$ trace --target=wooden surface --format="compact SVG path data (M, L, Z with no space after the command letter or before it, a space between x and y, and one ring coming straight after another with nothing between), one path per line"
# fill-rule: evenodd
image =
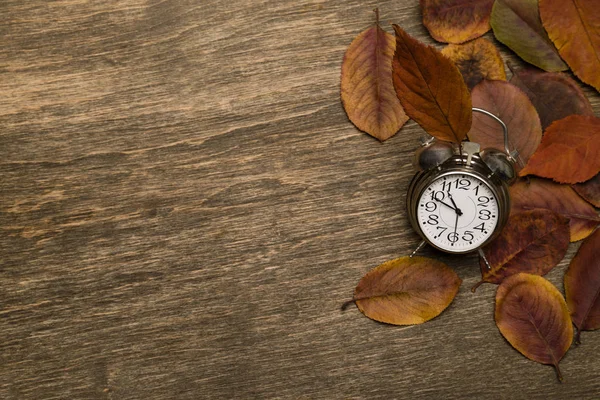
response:
M433 43L422 26L417 1L300 0L296 1L127 0L85 1L3 0L0 4L0 330L0 399L374 398L506 398L598 398L600 394L600 333L583 333L581 346L570 350L561 364L566 383L558 385L552 368L527 360L505 342L493 322L494 285L484 285L474 295L469 289L479 278L476 256L450 257L427 250L423 253L452 265L465 282L453 304L439 317L421 326L390 327L366 319L355 307L339 311L363 274L383 261L408 254L418 243L404 212L404 194L413 172L411 160L421 130L413 121L384 145L356 130L348 121L339 99L339 71L345 47L373 20L372 8L379 5L383 22L397 22L424 42ZM578 244L548 278L562 289L562 275ZM598 94L585 87L598 116L600 109ZM516 65L520 62L500 45L505 57Z

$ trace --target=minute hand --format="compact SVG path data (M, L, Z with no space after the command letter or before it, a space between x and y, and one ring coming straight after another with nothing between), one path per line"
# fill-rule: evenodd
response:
M434 197L435 200L444 205L455 211L456 211L456 207L454 207L447 203L441 200L436 197Z

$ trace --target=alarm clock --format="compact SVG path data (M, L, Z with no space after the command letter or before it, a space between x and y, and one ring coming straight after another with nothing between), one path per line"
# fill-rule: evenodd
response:
M504 151L493 149L480 150L480 146L473 142L464 142L459 146L431 138L416 152L415 163L419 170L409 184L406 203L408 218L413 228L423 239L413 255L426 244L447 253L462 254L478 250L488 265L487 260L481 249L498 235L507 222L510 211L510 199L508 187L516 178L514 165L516 153L508 150L508 131L506 125L496 116L483 109L473 108L473 111L483 113L493 118L501 124L504 134Z

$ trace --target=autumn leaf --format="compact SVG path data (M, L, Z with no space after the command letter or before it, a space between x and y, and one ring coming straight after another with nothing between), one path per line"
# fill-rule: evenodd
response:
M431 35L436 41L451 43L462 43L476 38L487 32L490 28L489 23L493 0L420 0L421 9L423 17L423 23Z
M371 319L389 324L402 325L420 324L437 316L451 303L458 291L461 281L455 272L443 263L436 260L423 257L402 257L387 262L373 269L362 278L356 288L353 300L361 312Z
M524 165L537 148L542 138L542 131L540 121L536 111L529 99L520 89L510 83L502 81L483 81L472 89L472 106L487 110L497 116L504 121L508 128L509 146L511 151L516 149L519 153L517 159L520 164ZM502 128L496 121L485 115L477 113L473 116L472 127L468 134L469 140L479 143L483 149L488 147L504 150L504 138Z
M596 207L600 207L600 173L589 180L579 184L572 185L572 188L584 199Z
M520 88L529 98L536 109L540 118L541 123L544 130L553 122L573 114L586 115L594 115L592 107L589 101L575 81L563 73L545 72L530 68L514 71L510 82Z
M573 328L566 303L560 292L549 282L540 276L523 273L519 273L508 278L499 286L496 294L495 317L496 323L501 333L512 346L522 354L533 361L554 366L559 380L563 380L559 367L559 362L570 347L573 339Z
M524 211L540 208L551 210L569 219L570 239L571 242L577 241L583 239L589 235L600 222L600 217L594 208L580 197L572 188L567 185L561 185L548 180L536 178L531 178L527 180L522 179L511 186L509 190L511 199L511 213L514 214Z
M588 83L600 91L600 8L597 0L539 0L539 10L542 23L552 41L558 50L560 55L583 82Z
M520 172L521 177L530 174L552 179L560 183L568 183L572 184L587 181L600 172L600 119L592 116L571 115L553 123L548 127L538 148L527 164Z
M569 223L568 219L557 214L552 211L543 209L538 209L515 214L510 216L506 225L498 237L483 249L491 268L488 268L483 259L480 258L482 280L472 288L473 292L481 284L485 282L498 284L507 277L520 272L525 272L540 275L544 275L557 265L565 255L569 244Z
M464 44L451 44L442 49L441 53L451 59L457 66L462 75L467 86L471 89L483 79L498 80L506 80L506 75L503 61L497 48L488 40L484 38L479 38Z
M357 128L383 141L394 135L404 124L408 119L395 93L392 80L392 59L395 48L395 41L394 36L386 32L377 23L360 33L352 42L346 52L342 63L341 82L341 100L349 118Z
M496 0L493 6L490 23L496 38L510 48L525 61L547 71L562 71L568 69L567 65L563 62L541 23L539 15L538 0Z
M421 43L409 35L398 26L394 25L396 36L396 49L393 61L393 80L395 89L401 103L409 117L416 121L421 127L431 135L441 140L459 143L464 139L471 125L472 112L471 107L471 95L457 67L447 58L434 48Z
M600 328L600 230L596 230L592 235L585 240L572 260L565 274L564 280L566 299L571 315L574 324L578 330L576 341L579 344L579 335L581 330L594 330Z

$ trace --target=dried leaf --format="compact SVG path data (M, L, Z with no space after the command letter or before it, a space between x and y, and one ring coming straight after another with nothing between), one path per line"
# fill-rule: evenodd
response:
M481 36L491 28L489 23L493 0L420 0L420 3L423 16L423 24L428 30L431 36L437 41L450 43L461 43Z
M600 207L600 173L589 180L584 182L573 185L572 188L584 199L596 207Z
M399 99L407 114L431 135L441 140L459 143L464 139L471 126L471 95L457 67L447 58L434 48L421 43L409 35L398 26L394 25L396 36L396 50L393 61L393 80L395 89Z
M559 380L563 380L559 367L560 361L571 345L573 338L573 328L566 303L560 292L549 282L540 276L523 273L519 273L508 278L499 286L496 296L495 317L496 323L501 333L512 346L522 354L533 361L554 366Z
M499 52L492 42L484 38L479 38L464 44L451 44L442 49L441 53L451 59L457 66L460 71L467 86L471 89L483 79L498 80L506 80L506 75L503 61Z
M568 307L571 312L571 316L574 324L580 332L582 330L594 330L600 328L600 230L596 230L589 238L585 240L572 260L565 274L564 280L566 299ZM579 331L575 340L579 343Z
M571 115L553 123L548 127L538 148L527 164L520 172L521 176L531 174L552 179L560 183L568 183L572 184L587 181L600 172L600 119L592 116Z
M538 6L538 0L495 0L491 16L491 24L495 37L510 48L524 60L546 71L562 71L568 69L567 65L563 62L552 42L541 24Z
M509 140L509 147L511 151L516 149L519 153L518 158L520 164L524 165L537 148L542 138L542 131L540 121L535 109L526 95L514 85L503 81L483 81L472 90L472 106L484 109L494 114L504 121L508 128ZM470 140L478 143L484 148L492 147L500 150L504 150L504 139L502 129L498 122L483 114L475 113L473 117L473 123L468 135Z
M531 68L527 68L514 71L510 82L520 88L529 98L537 110L544 131L552 122L573 114L586 115L594 115L592 107L590 103L576 82L563 73L544 72Z
M341 99L347 114L349 118L357 128L383 141L394 135L404 124L408 119L395 93L392 80L392 59L395 48L395 41L394 36L386 32L377 24L360 33L351 43L345 54L342 65L341 80Z
M600 8L597 0L539 0L539 10L542 23L552 41L558 50L560 55L582 81L591 85L600 91Z
M377 321L398 325L420 324L437 316L451 303L458 291L461 281L455 272L443 263L436 260L423 257L402 257L387 262L375 268L366 274L360 281L355 291L354 300L360 311L368 317Z
M573 189L567 185L561 185L548 180L536 178L532 178L528 180L520 180L510 187L511 203L511 213L515 214L519 212L540 208L551 210L569 219L570 239L571 242L577 241L583 239L589 235L600 222L600 217L594 208L575 193Z
M525 272L540 275L544 275L557 265L565 255L569 244L569 220L549 210L540 209L515 214L510 216L506 226L498 237L488 245L482 248L490 264L491 270L486 265L484 260L480 258L480 263L482 279L472 290L476 289L481 283L485 282L498 284L511 275L521 272Z

